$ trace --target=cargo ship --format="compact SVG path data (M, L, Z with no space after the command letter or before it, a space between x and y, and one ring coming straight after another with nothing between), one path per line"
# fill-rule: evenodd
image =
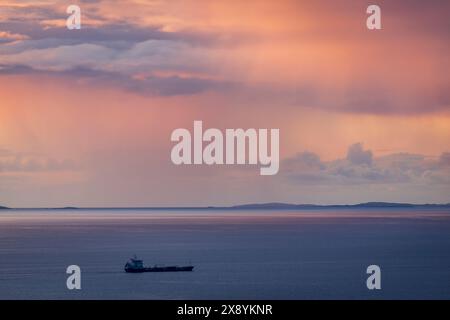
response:
M145 267L142 260L139 259L135 256L129 260L126 264L124 268L125 272L130 273L156 272L171 272L192 271L194 267L195 266L158 266L156 265L152 267Z

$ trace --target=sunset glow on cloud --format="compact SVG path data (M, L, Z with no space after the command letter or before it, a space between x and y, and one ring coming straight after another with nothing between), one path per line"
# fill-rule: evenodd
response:
M77 1L82 11L82 30L67 30L66 1L0 1L0 206L139 206L224 205L249 202L350 203L369 201L416 202L450 202L450 135L449 40L450 36L449 3L444 1L410 1L407 6L391 1L378 1L383 11L383 30L369 31L365 25L367 1L282 1L132 1ZM170 134L176 128L192 128L193 120L201 120L207 128L280 128L280 171L275 177L261 177L255 167L177 167L170 160Z

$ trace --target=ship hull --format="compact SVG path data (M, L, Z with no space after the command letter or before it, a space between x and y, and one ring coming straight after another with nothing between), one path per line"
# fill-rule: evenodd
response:
M184 266L180 267L176 266L170 266L166 267L154 267L134 268L125 268L125 272L130 273L134 273L153 272L182 272L193 271L194 266Z

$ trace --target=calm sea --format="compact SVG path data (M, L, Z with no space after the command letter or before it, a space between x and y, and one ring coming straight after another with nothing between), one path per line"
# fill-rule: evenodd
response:
M416 210L394 209L285 211L219 211L120 210L0 210L0 299L381 299L450 299L450 212L443 210ZM126 274L123 270L124 263L134 254L143 259L146 265L162 264L195 265L194 272ZM81 290L69 291L66 287L66 267L73 264L81 266ZM381 266L381 290L368 290L366 286L366 267L373 264Z

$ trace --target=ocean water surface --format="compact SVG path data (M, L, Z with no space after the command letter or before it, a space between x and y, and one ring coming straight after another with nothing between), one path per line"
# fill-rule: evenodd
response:
M0 299L382 299L450 299L450 211L441 209L398 209L280 210L134 210L130 209L78 210L4 210L0 211ZM194 272L126 274L123 269L125 262L135 253L147 265L161 264L172 265L195 265ZM380 265L382 274L382 290L368 290L366 286L366 267L373 264ZM66 285L66 267L73 264L81 266L81 290L67 290Z

